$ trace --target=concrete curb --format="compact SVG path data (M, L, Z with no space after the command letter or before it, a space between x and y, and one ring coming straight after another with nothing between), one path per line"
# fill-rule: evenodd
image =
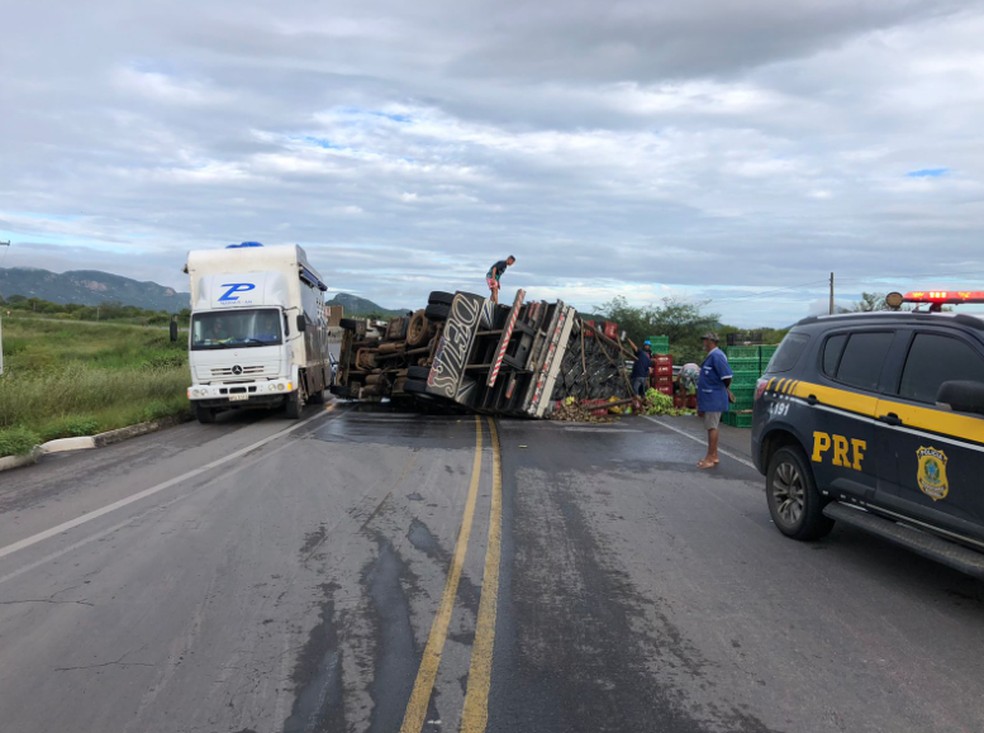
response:
M96 448L94 437L84 436L57 439L47 442L39 446L42 454L85 449Z
M176 425L189 420L189 416L177 416L142 423L89 436L82 436L56 439L34 447L28 455L8 456L0 458L0 472L37 463L42 456L52 453L99 448Z
M7 456L0 458L0 471L8 470L36 463L42 454L41 446L35 446L29 454L23 455Z

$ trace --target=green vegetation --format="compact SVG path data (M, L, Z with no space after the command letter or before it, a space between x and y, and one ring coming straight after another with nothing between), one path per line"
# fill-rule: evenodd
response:
M637 346L650 336L665 335L669 337L670 349L676 364L691 362L699 363L705 358L700 336L708 331L717 332L724 347L729 333L741 333L739 329L721 323L719 313L702 313L702 308L706 303L695 303L673 298L664 298L659 306L630 307L624 297L618 296L600 307L603 317L618 323L620 327ZM762 343L779 343L785 334L785 330L763 328L758 330Z
M2 324L4 374L0 376L0 455L27 454L33 445L57 438L88 435L154 419L189 414L186 390L189 380L185 338L182 333L176 342L170 342L168 327L133 324L163 315L145 312L126 312L119 321L85 322L65 310L53 309L46 317L34 316L39 310L5 309Z

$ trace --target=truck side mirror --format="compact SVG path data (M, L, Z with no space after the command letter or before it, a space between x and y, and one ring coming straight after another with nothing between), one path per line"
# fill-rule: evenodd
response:
M304 332L306 329L306 320L304 314L299 314L296 319L296 327L299 332Z

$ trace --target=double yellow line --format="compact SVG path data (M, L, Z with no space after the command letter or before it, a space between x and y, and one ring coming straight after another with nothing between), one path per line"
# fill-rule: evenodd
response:
M488 717L488 702L494 641L501 552L501 454L498 436L493 419L487 418L492 456L492 489L488 539L480 600L460 728L461 733L484 733ZM481 475L483 445L481 419L475 417L476 443L471 480L458 538L440 604L427 641L416 680L406 710L400 733L418 733L422 730L443 650L470 538Z

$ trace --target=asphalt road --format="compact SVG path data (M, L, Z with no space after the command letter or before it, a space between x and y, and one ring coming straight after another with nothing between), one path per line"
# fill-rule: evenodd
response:
M760 478L747 460L747 431L725 430L723 462L714 470L697 471L704 440L696 418L629 418L609 426L363 411L341 403L292 423L276 415L229 415L213 425L188 424L95 451L47 456L39 465L0 474L0 731L91 731L259 733L313 731L689 732L694 731L981 731L984 727L984 592L979 582L845 527L816 545L787 541L770 524Z

